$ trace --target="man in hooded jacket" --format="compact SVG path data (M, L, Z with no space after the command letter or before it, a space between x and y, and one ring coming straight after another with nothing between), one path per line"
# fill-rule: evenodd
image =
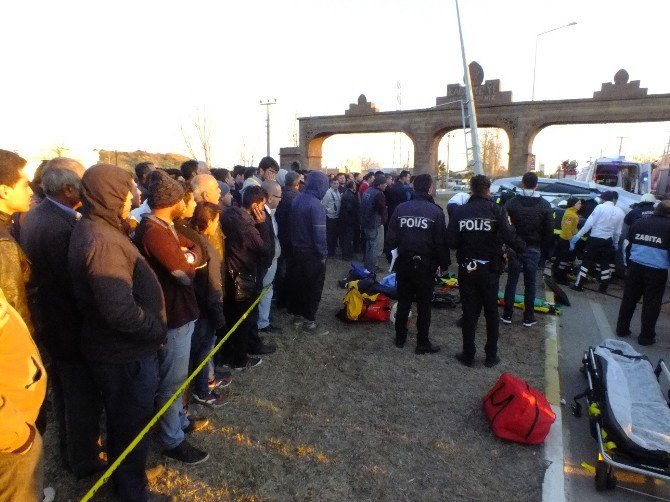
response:
M158 349L165 341L167 328L165 305L161 288L155 273L124 232L123 222L130 215L132 179L129 173L113 165L97 164L86 171L82 179L82 217L72 232L68 256L68 262L74 293L83 318L81 348L102 395L107 417L107 444L110 464L114 461L149 421L154 411L154 399L158 385ZM124 501L147 501L149 496L145 471L148 444L145 438L131 452L112 475L115 492Z
M286 273L293 277L301 277L303 281L302 287L295 289L288 307L289 312L294 315L296 324L301 323L304 330L309 331L315 331L317 327L315 320L316 313L320 302L325 279L325 265L328 252L326 233L326 212L321 202L329 186L328 177L321 171L312 171L307 175L304 191L296 197L292 205L290 225L290 233L293 250L293 268Z

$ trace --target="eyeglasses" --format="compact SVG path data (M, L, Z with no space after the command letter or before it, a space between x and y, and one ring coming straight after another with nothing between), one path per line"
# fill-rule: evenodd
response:
M280 200L282 199L282 196L278 196L273 194L271 194L271 196L276 198Z

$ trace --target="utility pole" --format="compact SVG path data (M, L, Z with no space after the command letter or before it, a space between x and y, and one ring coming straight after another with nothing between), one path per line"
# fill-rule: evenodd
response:
M619 139L619 147L618 154L619 158L621 156L623 140L628 138L626 137L620 136L616 137Z
M267 156L269 157L271 152L270 145L270 107L275 104L278 100L274 99L272 101L268 100L266 102L260 101L260 105L266 107L266 130L267 152Z
M470 129L472 150L474 160L472 168L475 174L483 174L481 158L481 152L478 135L477 126L476 112L469 68L467 63L463 39L458 1L459 0L455 0L458 24L460 39L462 56L462 60L464 71L464 79L466 95L466 103L468 110L468 124Z

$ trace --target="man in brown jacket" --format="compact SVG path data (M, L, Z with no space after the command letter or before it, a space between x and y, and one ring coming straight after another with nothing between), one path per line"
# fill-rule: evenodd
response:
M42 499L43 468L42 441L35 423L46 392L47 383L46 373L36 346L31 337L26 325L14 308L8 304L2 289L0 289L0 502L17 501L34 502Z
M12 224L12 214L17 213L24 213L29 210L32 191L29 185L29 181L24 171L26 160L12 152L0 149L0 258L0 286L4 291L9 304L16 309L25 322L31 332L33 331L28 305L25 285L30 276L29 262L11 232Z
M185 208L183 187L179 182L171 178L161 169L152 173L149 179L147 199L152 212L145 216L135 232L134 241L157 276L163 291L167 314L167 340L158 353L160 380L156 396L156 407L161 408L186 380L188 373L191 342L195 321L200 316L194 289L195 265L202 260L197 254L200 247L177 233L173 221L179 219ZM185 414L181 400L176 399L161 418L159 435L166 456L188 464L196 464L204 461L210 456L189 443L185 438L184 430L190 430L190 422Z

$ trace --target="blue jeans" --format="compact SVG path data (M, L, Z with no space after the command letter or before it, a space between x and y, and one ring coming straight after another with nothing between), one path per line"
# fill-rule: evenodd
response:
M96 383L101 392L106 413L107 429L107 445L110 465L123 451L150 420L154 412L154 398L158 384L158 362L155 354L135 361L124 363L89 362L89 367ZM146 436L131 452L112 475L112 479L118 497L125 501L145 502L148 498L145 468L149 445Z
M522 271L524 276L524 320L530 320L534 318L534 305L536 293L536 277L540 256L540 250L537 248L528 247L523 254L518 254L508 262L508 275L504 298L505 302L505 306L504 313L505 317L511 317L513 311L516 292L519 277Z
M270 285L270 287L267 292L258 304L258 317L257 326L259 330L270 325L270 316L271 304L273 296L273 283L277 270L278 260L274 259L270 267L266 273L263 280L263 287Z
M364 266L371 272L375 272L380 255L383 253L384 239L384 226L380 225L379 227L373 228L364 228L365 241Z
M181 327L167 330L166 344L160 348L158 355L160 379L155 401L156 411L161 408L185 381L188 375L191 341L195 322L192 321ZM178 446L184 439L184 430L190 423L184 411L182 399L177 398L170 406L160 420L160 439L165 449L172 449Z
M191 363L191 370L194 370L205 358L212 350L216 342L216 331L206 317L202 317L196 321L194 330L191 341L190 357ZM214 364L212 358L207 364L193 380L192 391L200 397L205 397L209 392L209 382L214 379Z

